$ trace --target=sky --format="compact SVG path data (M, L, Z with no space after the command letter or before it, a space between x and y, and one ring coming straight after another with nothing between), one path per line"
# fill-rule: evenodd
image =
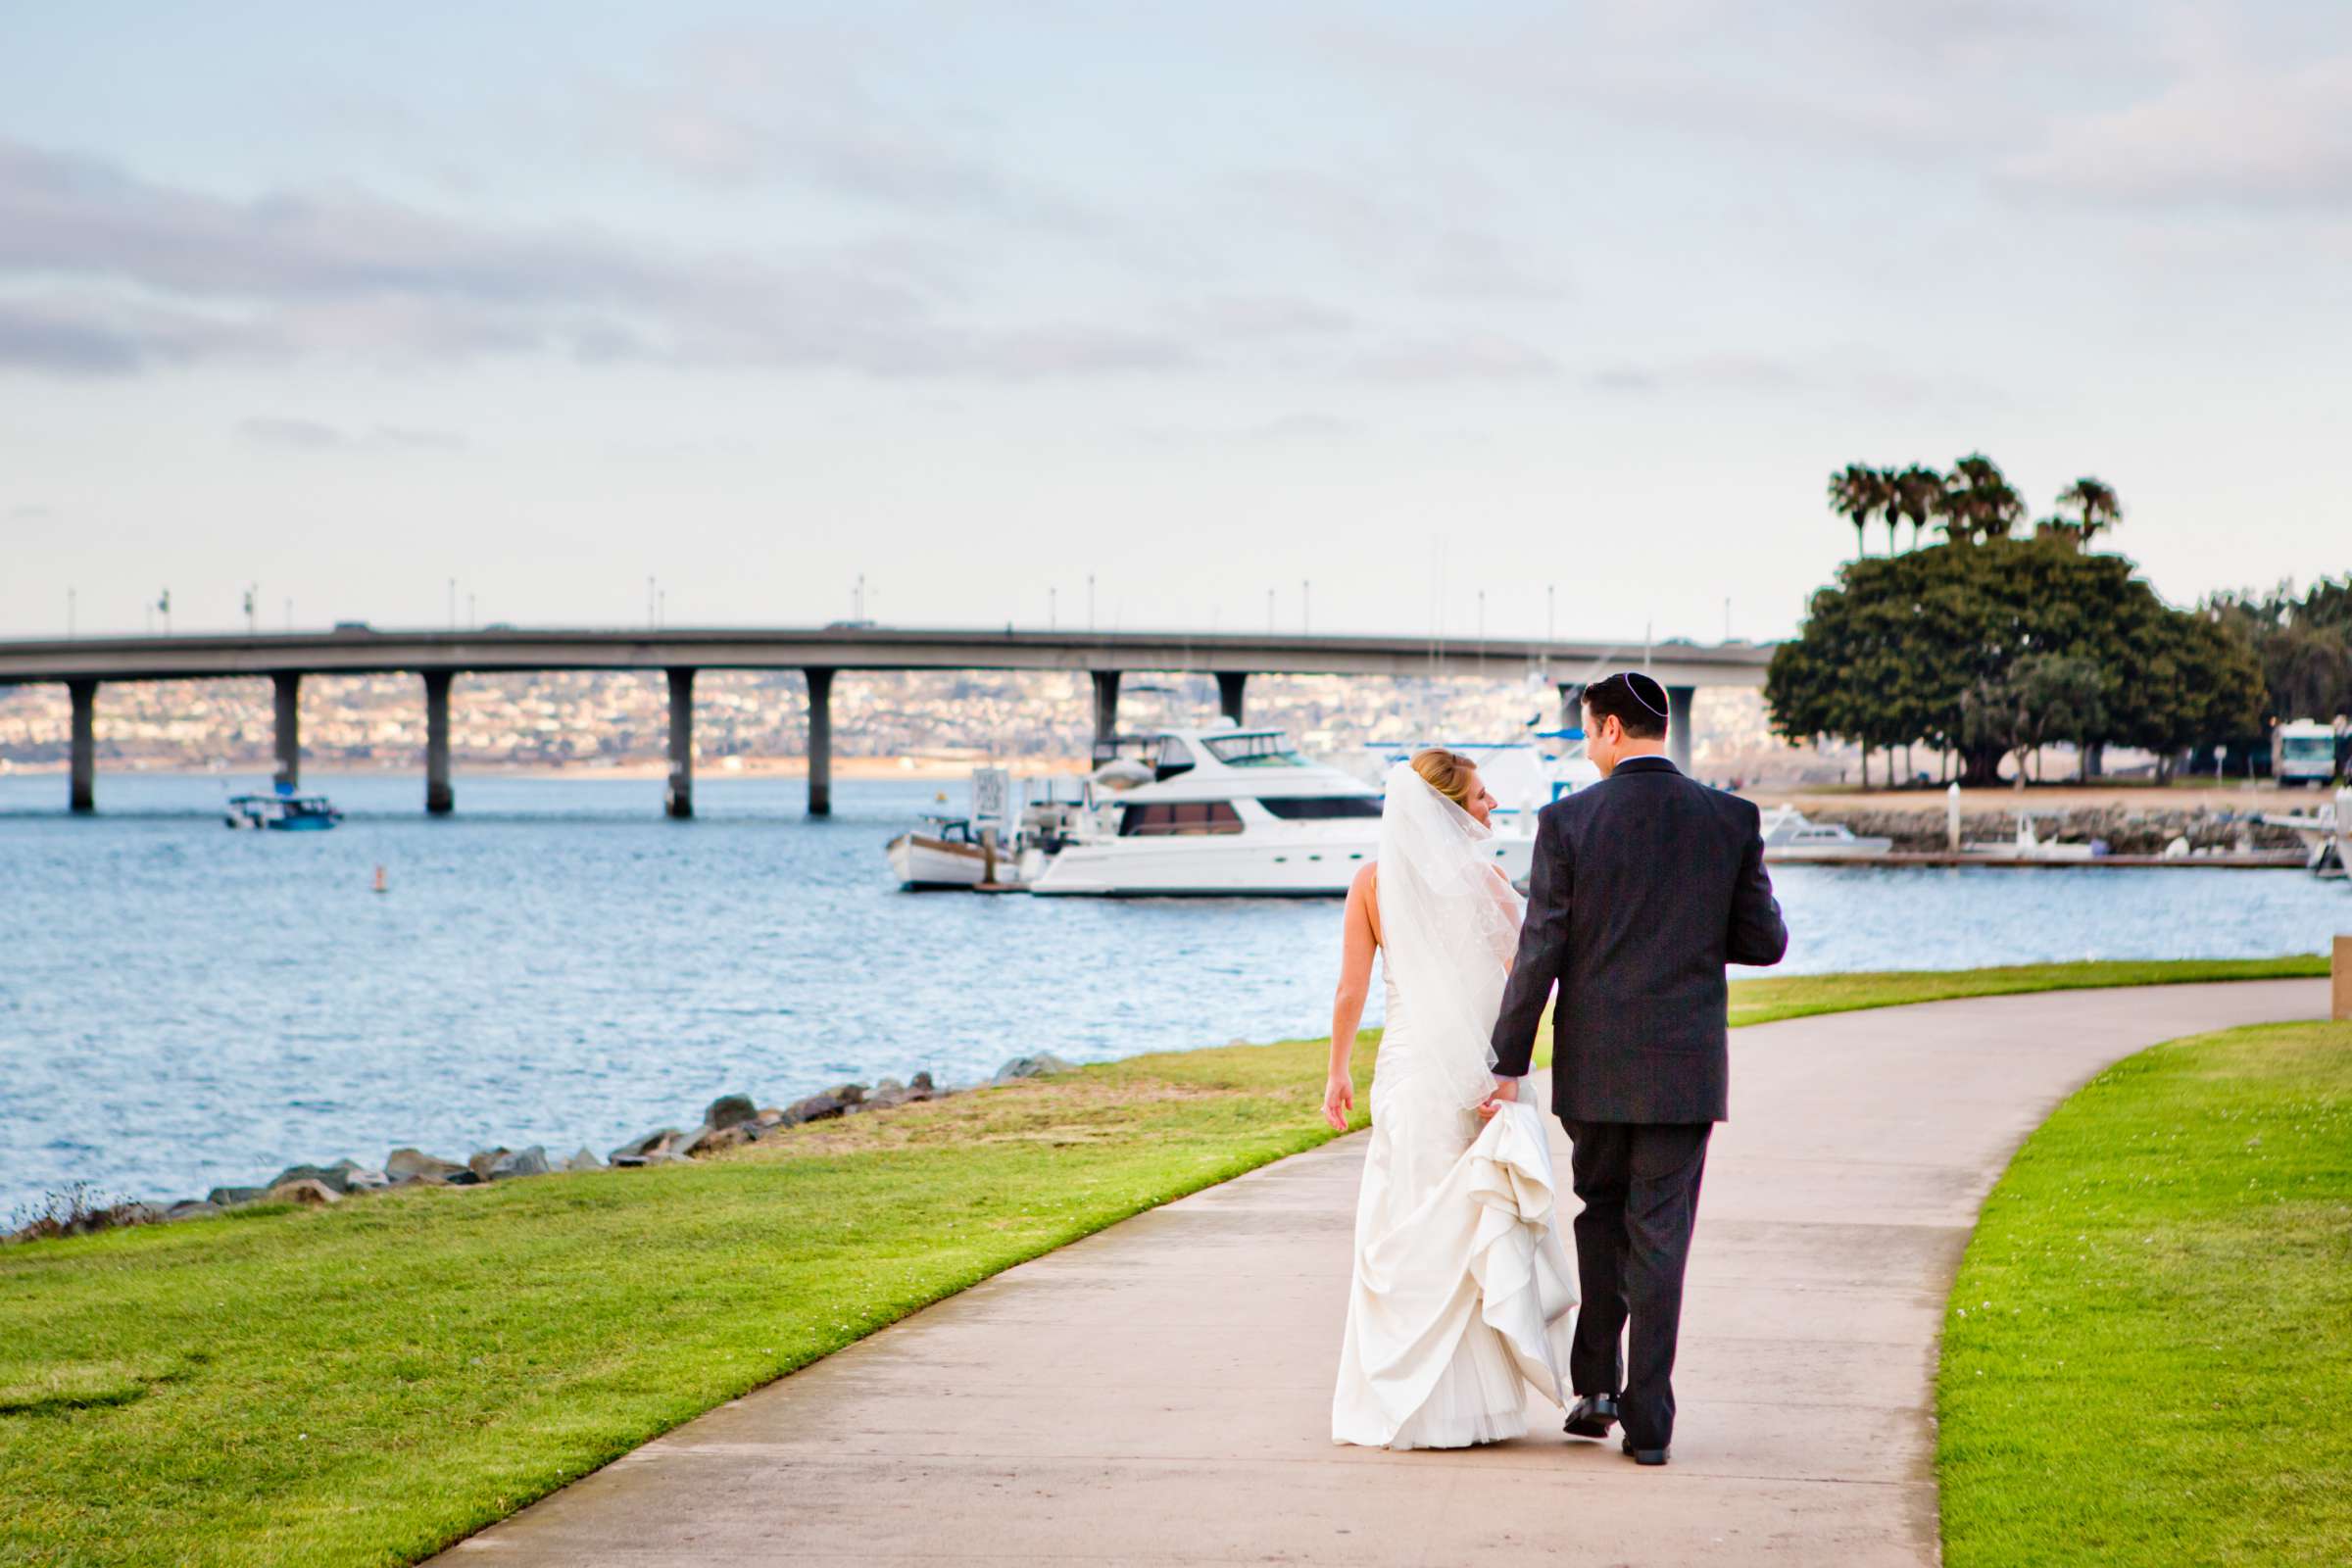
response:
M808 624L852 614L907 625L1088 625L1124 626L1633 638L1787 636L1854 541L1822 499L1832 468L1990 454L2040 514L2078 474L2104 478L2127 509L2116 542L2171 600L2352 569L2352 479L2340 458L2352 369L2352 10L2333 3L2194 7L1980 0L1119 7L1072 4L601 5L144 5L0 3L0 637L140 630L167 587L177 630L240 627L249 584L263 624Z

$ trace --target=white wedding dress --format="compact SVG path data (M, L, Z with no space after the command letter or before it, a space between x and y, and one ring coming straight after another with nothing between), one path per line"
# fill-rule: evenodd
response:
M1508 1103L1483 1125L1474 1108L1492 1087L1490 1037L1517 935L1521 903L1494 867L1486 828L1401 764L1391 772L1376 876L1387 1018L1369 1100L1372 1119L1356 1216L1353 1276L1333 1410L1334 1442L1395 1448L1462 1446L1524 1435L1529 1390L1562 1404L1576 1275L1556 1222L1552 1164L1543 1116L1532 1103Z

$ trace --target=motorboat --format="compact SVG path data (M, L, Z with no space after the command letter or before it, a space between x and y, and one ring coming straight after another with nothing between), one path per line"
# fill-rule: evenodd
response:
M2009 841L1975 841L1963 845L1961 855L1970 858L1988 860L2060 863L2085 861L2102 857L2108 853L2105 842L2070 843L2042 840L2038 838L2030 813L2021 809L2017 812L2015 834Z
M2332 803L2312 813L2285 815L2267 812L2256 819L2267 825L2285 827L2295 832L2302 841L2307 855L2306 867L2324 879L2342 879L2352 875L2352 786L2336 791Z
M991 830L976 829L969 818L926 815L924 828L899 835L888 843L885 852L904 891L928 891L993 886L1013 872L1018 857L1009 843L1000 849Z
M1042 840L1024 849L1023 878L1038 896L1335 896L1344 894L1357 871L1377 855L1383 795L1348 772L1302 756L1282 729L1168 729L1152 736L1146 757L1106 761L1089 780L1084 801L1060 819L1058 844ZM1491 841L1497 865L1515 882L1525 878L1531 862L1531 838L1499 835Z
M299 796L283 793L267 795L251 794L231 797L226 804L225 820L229 828L287 831L320 831L333 828L344 816L324 796Z
M1761 826L1765 860L1849 858L1872 858L1889 854L1893 842L1890 837L1858 835L1842 823L1813 823L1791 806L1783 805L1764 816Z

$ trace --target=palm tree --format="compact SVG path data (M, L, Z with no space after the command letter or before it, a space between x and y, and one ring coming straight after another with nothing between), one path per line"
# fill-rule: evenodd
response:
M2114 489L2096 478L2085 476L2078 479L2055 499L2060 508L2074 507L2079 514L2075 525L2082 548L2087 549L2092 539L2101 531L2112 531L2121 520L2120 501Z
M1891 503L1888 515L1891 536L1894 519L1898 515L1911 525L1911 548L1917 549L1921 532L1936 514L1937 501L1944 493L1945 481L1941 473L1914 463L1898 472L1890 470L1887 476L1891 487Z
M1865 531L1870 521L1887 507L1888 499L1886 476L1883 471L1864 465L1850 464L1841 470L1833 474L1828 481L1827 493L1831 509L1851 523L1857 533L1857 556L1866 554Z
M1938 503L1938 518L1948 538L1980 542L1994 538L2006 538L2025 514L2024 502L1993 462L1981 453L1973 453L1955 463Z

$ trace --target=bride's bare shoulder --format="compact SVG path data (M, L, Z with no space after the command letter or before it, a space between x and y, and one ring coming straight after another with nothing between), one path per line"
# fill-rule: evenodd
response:
M1377 864L1369 861L1355 873L1350 882L1347 902L1350 919L1360 920L1372 936L1376 945L1380 939L1377 890Z

